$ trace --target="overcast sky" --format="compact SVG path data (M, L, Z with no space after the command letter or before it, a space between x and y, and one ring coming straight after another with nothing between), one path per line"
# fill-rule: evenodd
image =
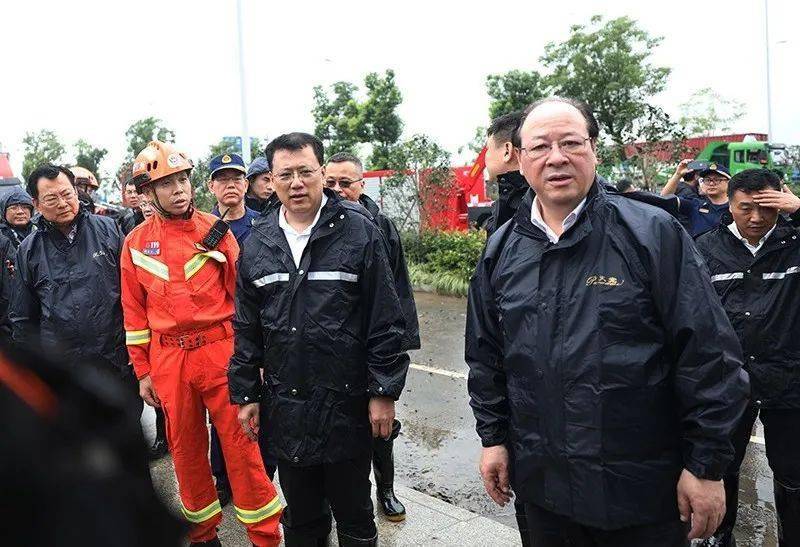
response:
M735 130L766 133L764 2L756 0L644 2L639 1L502 2L386 1L332 1L242 0L250 135L272 137L291 130L312 131L312 86L342 80L362 83L365 73L393 68L404 99L399 111L407 134L428 133L453 154L473 137L476 126L487 124L486 75L514 69L535 69L546 42L567 38L570 24L586 23L595 12L610 17L629 15L651 34L664 36L663 44L653 53L653 63L673 68L666 90L656 101L674 115L693 91L706 87L746 104L746 114ZM105 169L110 170L125 156L125 129L135 120L152 115L163 119L177 134L177 143L197 159L205 154L209 145L240 130L239 90L235 1L139 0L124 2L82 0L62 1L0 0L2 83L0 87L0 144L12 154L12 165L17 173L21 165L23 134L45 128L54 130L67 145L80 138L110 150ZM792 35L800 16L800 3L787 0L769 0L774 141L800 144L800 108L794 98L799 89L796 59L800 51L800 39Z

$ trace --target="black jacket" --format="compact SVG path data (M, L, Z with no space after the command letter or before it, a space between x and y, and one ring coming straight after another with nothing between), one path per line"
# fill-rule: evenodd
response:
M124 235L129 234L135 227L144 222L145 218L139 207L127 209L124 215L121 216L118 221L121 229Z
M260 213L264 211L268 207L269 203L269 199L262 199L252 195L248 193L245 196L245 206Z
M702 478L720 479L733 455L730 437L744 408L748 391L747 375L741 369L741 349L708 278L707 269L690 238L675 219L659 209L602 189L596 182L576 223L554 245L529 221L533 195L527 194L515 217L490 238L470 285L466 335L466 359L470 369L468 387L483 446L505 444L512 454L514 491L520 500L532 502L587 526L614 529L677 518L676 483L683 467Z
M372 216L380 229L388 245L389 259L395 282L396 289L403 311L405 323L405 331L403 339L403 350L420 349L420 344L418 317L414 298L413 289L409 276L403 250L401 238L395 225L389 218L382 214L377 204L367 194L362 194L359 201Z
M280 206L273 207L256 220L243 248L239 263L234 321L235 348L228 372L231 401L236 404L256 403L263 396L259 370L263 365L265 383L262 422L270 441L269 449L275 457L302 465L344 461L371 451L371 429L368 417L368 399L373 396L399 397L404 386L409 357L401 353L404 322L383 236L363 206L345 201L326 189L327 200L302 256L300 267L296 268L285 236L279 225Z
M8 315L8 308L10 299L13 289L12 285L15 274L15 258L16 250L11 240L0 233L0 339L5 340L10 340L11 334L11 327Z
M800 232L782 218L755 256L730 232L731 215L727 214L718 227L700 236L695 243L709 266L712 283L718 294L741 343L745 360L745 368L750 375L753 400L759 400L764 408L800 408Z
M492 210L492 215L486 226L487 235L491 235L502 225L513 217L520 203L530 187L523 175L517 170L506 173L497 176L498 186L498 199L493 203Z
M31 352L32 348L14 352L4 343L0 343L0 413L3 417L4 441L0 443L0 481L2 485L0 535L4 546L23 545L30 547L179 547L185 525L169 511L155 491L149 472L145 442L138 414L130 412L132 398L137 397L128 387L102 371L88 367L77 370L60 360L58 355L49 356ZM48 515L46 527L42 522L42 515ZM23 382L5 382L16 377Z
M15 343L25 346L40 341L47 355L56 355L65 362L76 366L81 363L99 363L103 366L114 367L125 379L132 374L125 343L122 311L120 299L120 271L119 258L123 239L117 223L109 218L91 214L82 209L76 218L77 232L72 244L58 229L42 218L39 223L39 229L23 241L17 252L15 282L9 312Z
M0 201L0 234L8 238L15 248L36 228L33 222L29 222L27 226L21 228L13 227L6 221L5 213L8 207L15 204L20 204L28 206L33 213L33 204L31 196L23 189L17 186L5 193Z

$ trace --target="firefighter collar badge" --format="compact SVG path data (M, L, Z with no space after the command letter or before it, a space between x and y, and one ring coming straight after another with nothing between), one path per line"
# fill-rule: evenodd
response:
M230 156L226 154L222 157L221 162L224 164L231 163L232 159L231 156Z
M148 243L147 241L143 250L143 254L150 256L156 256L160 255L160 241L149 241Z

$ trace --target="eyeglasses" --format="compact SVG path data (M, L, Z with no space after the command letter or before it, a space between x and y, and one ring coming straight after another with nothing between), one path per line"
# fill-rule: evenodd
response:
M6 211L18 212L25 211L31 211L31 209L28 205L20 204L13 204L8 206L7 205Z
M556 144L562 153L573 155L582 154L586 149L586 142L591 140L591 137L583 138L573 137L569 137L553 143L538 143L526 148L520 146L520 150L524 151L530 159L539 159L548 155Z
M709 177L701 177L700 182L704 184L720 184L725 182L729 179L722 177L707 178Z
M325 186L328 188L335 188L337 185L343 189L347 189L353 184L363 181L363 178L355 180L345 179L331 179L333 178L325 180Z
M40 202L47 207L55 207L59 205L61 201L68 202L72 200L76 197L76 193L71 190L66 190L58 194L51 194L45 197Z
M227 184L231 182L236 183L242 183L246 180L243 174L238 175L220 176L213 178L213 181L222 183Z
M295 174L301 182L308 182L312 180L315 173L321 169L321 166L315 169L302 168L298 170L289 170L276 174L275 177L279 182L286 184L293 182Z

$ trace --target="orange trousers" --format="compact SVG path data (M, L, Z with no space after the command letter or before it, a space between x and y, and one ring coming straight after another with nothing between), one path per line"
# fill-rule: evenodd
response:
M167 438L177 477L183 514L192 525L189 536L192 542L208 541L216 537L216 528L223 517L212 476L208 455L209 443L205 415L207 409L218 432L228 471L236 516L246 527L251 542L257 546L277 546L280 541L281 502L275 488L267 476L257 444L245 436L238 421L238 407L230 403L227 376L228 363L233 351L233 336L193 349L161 346L159 334L154 333L150 348L151 378L157 395L160 399L166 420Z

